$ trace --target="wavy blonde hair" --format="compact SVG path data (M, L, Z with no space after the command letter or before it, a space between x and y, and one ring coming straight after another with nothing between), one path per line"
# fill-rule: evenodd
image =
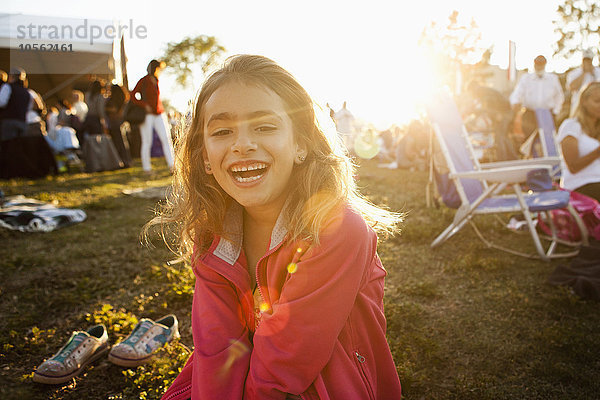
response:
M228 204L234 200L222 190L212 175L205 173L203 156L204 142L204 108L207 101L217 89L229 82L234 81L269 89L280 97L292 122L295 140L308 150L305 161L294 167L291 178L295 184L291 185L285 218L290 240L307 239L318 245L321 229L336 209L344 203L352 205L378 233L393 234L398 230L402 215L375 206L358 192L354 179L354 166L347 156L335 142L337 134L329 138L318 124L312 99L290 73L268 58L254 55L239 55L228 58L222 68L215 72L205 81L196 100L191 124L184 134L178 138L172 193L157 215L145 226L145 233L150 226L160 224L162 228L163 239L169 244L164 227L170 226L169 232L175 233L176 253L186 259L190 256L194 247L201 253L207 249L214 235L227 236L223 229L223 222Z
M594 82L590 82L582 91L579 98L578 103L573 113L572 117L577 119L581 126L584 132L589 136L600 140L600 119L596 121L595 125L591 123L589 113L586 109L583 104L595 89L597 90L600 89L600 82L596 81Z

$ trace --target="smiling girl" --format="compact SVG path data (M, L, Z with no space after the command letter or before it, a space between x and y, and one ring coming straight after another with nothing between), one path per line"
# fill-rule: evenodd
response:
M352 164L317 124L312 100L291 74L266 57L242 55L228 59L224 67L208 78L200 92L189 131L182 139L175 165L174 193L167 209L150 223L177 223L180 228L179 248L183 255L190 256L196 280L192 311L193 355L162 399L399 399L401 394L400 383L385 336L386 323L383 311L384 269L376 252L377 232L394 233L400 216L378 208L358 194L353 178Z

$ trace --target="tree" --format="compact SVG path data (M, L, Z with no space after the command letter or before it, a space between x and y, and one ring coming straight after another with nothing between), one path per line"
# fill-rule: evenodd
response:
M557 9L558 19L553 21L554 27L554 31L558 34L559 38L554 46L554 55L565 59L569 58L580 50L590 48L598 48L600 45L600 3L596 0L564 0L563 4L559 5Z
M226 49L218 43L216 38L212 36L201 35L194 37L186 37L179 42L169 42L162 58L166 63L169 68L169 72L175 75L176 82L183 87L189 86L190 78L193 80L193 66L198 64L203 74L207 73L213 65L217 63L220 57Z
M463 73L467 70L471 70L474 65L488 64L492 49L482 46L482 36L477 24L473 19L467 24L460 22L459 11L453 11L448 18L448 23L444 27L432 20L423 30L418 44L425 47L434 61L437 73L444 83L457 90L456 84L460 82L457 76L459 72Z

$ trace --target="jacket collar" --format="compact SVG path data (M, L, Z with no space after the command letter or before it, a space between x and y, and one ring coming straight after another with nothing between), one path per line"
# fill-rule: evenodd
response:
M243 240L243 207L236 202L232 202L226 212L224 222L224 232L226 237L219 237L219 242L213 252L213 254L230 265L234 265L241 253ZM284 213L289 203L289 198L287 199L277 219L271 234L268 251L268 253L281 244L287 235L288 231L284 223Z

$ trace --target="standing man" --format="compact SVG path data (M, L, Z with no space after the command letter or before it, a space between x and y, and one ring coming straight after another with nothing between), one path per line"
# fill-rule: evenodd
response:
M0 141L4 141L22 136L26 129L26 114L32 98L29 92L24 86L26 75L25 71L20 68L12 68L8 75L8 83L3 85L0 89L0 113L1 117L0 136Z
M550 109L554 116L558 115L561 110L564 100L564 96L562 88L558 78L555 74L551 73L545 71L546 63L546 58L540 54L534 60L534 72L526 75L521 78L510 96L510 102L515 112L520 112L522 107L533 110L538 109Z
M153 129L157 132L158 137L161 142L164 156L169 168L173 171L174 152L170 132L160 97L160 92L158 83L158 79L161 73L166 66L165 61L151 60L147 68L147 75L140 79L131 93L131 101L145 108L146 114L144 122L140 125L141 143L140 155L143 169L146 173L151 173L152 168L150 160L153 135Z
M578 103L581 91L590 83L596 81L600 81L600 67L593 67L594 53L592 49L583 50L582 57L582 62L581 66L576 68L568 73L566 79L566 85L571 94L571 98L570 115L572 115Z

